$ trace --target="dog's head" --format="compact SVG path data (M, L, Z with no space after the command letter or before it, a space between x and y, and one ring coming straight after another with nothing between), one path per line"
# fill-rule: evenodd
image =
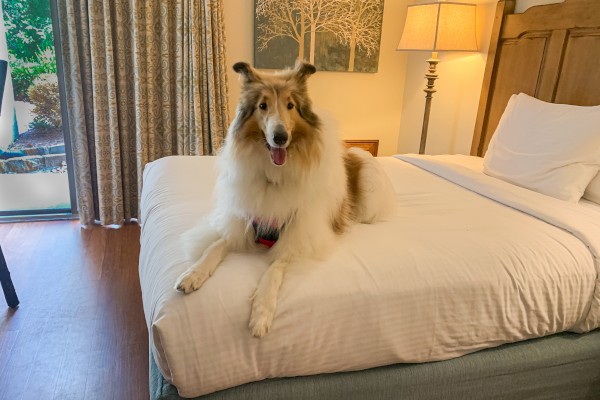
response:
M270 153L273 164L280 166L284 165L288 158L288 152L307 147L306 141L312 138L320 126L319 118L312 112L310 99L307 94L306 82L308 77L316 72L316 68L310 64L302 62L297 63L294 69L286 70L270 74L259 72L243 61L234 64L233 69L241 75L243 86L240 100L238 105L234 131L238 131L243 138L258 142Z

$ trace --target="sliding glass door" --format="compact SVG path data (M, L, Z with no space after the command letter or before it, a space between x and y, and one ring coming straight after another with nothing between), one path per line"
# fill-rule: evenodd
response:
M69 136L64 108L64 95L60 51L58 44L58 31L54 0L0 0L0 213L0 217L21 215L52 214L70 214L76 211Z

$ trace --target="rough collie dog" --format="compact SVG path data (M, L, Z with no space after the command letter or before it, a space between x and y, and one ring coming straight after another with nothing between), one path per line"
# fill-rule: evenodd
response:
M257 71L244 62L238 62L232 68L241 75L243 84L241 97L218 162L220 171L215 190L215 208L208 218L183 235L189 259L195 263L176 280L176 289L186 294L199 289L212 274L229 251L246 251L262 247L268 251L271 261L251 299L250 331L257 338L269 332L275 315L278 293L288 267L302 258L327 256L337 236L345 231L352 222L371 223L383 217L393 204L391 184L377 163L368 152L357 149L346 151L336 133L324 126L319 117L313 112L306 85L307 78L316 72L315 66L299 62L294 69L270 74Z

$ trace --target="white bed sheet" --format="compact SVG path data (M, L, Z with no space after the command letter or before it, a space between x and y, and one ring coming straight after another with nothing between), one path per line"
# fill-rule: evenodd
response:
M175 278L189 266L180 249L179 236L211 209L216 160L211 157L169 157L147 164L142 195L142 224L140 272L144 308L153 355L163 375L178 388L180 396L193 397L260 379L362 369L401 362L422 362L447 359L488 347L568 330L585 331L599 327L598 250L600 246L600 208L571 204L554 215L563 202L500 181L482 174L480 158L463 156L413 157L404 158L383 157L378 159L394 183L398 207L391 220L373 225L356 225L342 238L328 261L306 261L286 273L272 330L264 339L253 339L248 330L249 298L267 265L264 255L231 254L199 291L184 296L173 289ZM461 187L471 185L485 190L481 195ZM508 206L484 196L503 196ZM458 185L434 174L449 175ZM526 213L514 208L524 206ZM421 168L435 169L433 174ZM550 213L547 223L543 213Z

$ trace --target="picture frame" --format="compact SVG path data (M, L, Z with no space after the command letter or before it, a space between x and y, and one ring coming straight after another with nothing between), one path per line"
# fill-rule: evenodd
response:
M279 69L293 66L297 59L309 62L322 71L377 72L379 58L384 4L384 0L255 0L254 51L254 63L256 68Z

